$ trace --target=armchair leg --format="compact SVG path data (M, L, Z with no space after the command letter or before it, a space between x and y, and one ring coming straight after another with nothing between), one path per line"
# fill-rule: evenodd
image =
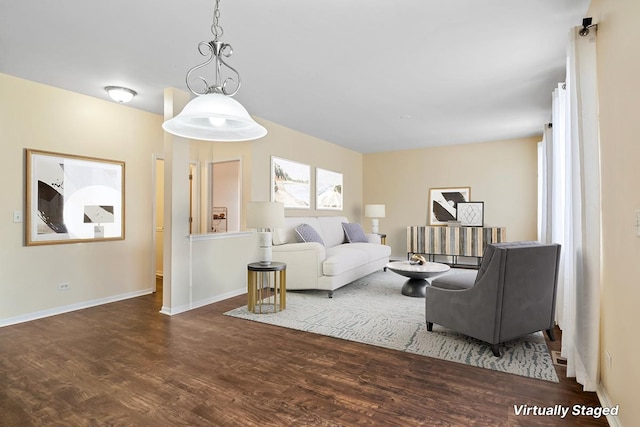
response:
M499 357L501 356L500 353L499 345L497 344L491 344L491 349L495 357Z
M328 298L333 298L333 291L328 291Z
M426 322L427 327L427 331L431 332L433 328L433 323L431 322Z
M555 341L555 337L554 330L552 329L547 329L546 332L548 336L551 341Z

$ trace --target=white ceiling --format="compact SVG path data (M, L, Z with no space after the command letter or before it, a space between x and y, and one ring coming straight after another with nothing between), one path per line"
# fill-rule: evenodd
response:
M377 0L220 0L220 23L225 32L221 40L232 45L235 53L227 61L242 74L242 87L236 97L251 114L363 153L536 136L550 117L551 91L564 77L566 39L570 27L580 25L591 0L402 0L384 2ZM100 98L108 98L102 87L117 84L136 90L139 94L129 105L135 108L162 114L164 88L175 87L187 90L184 81L187 70L205 59L196 51L199 41L210 41L214 0L55 0L3 0L0 6L0 72ZM202 73L211 78L214 69L210 65Z

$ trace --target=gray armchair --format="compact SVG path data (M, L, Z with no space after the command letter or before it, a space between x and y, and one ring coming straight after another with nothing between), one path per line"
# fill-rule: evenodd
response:
M426 289L426 319L428 331L432 331L434 323L489 343L495 356L500 357L499 344L537 331L546 330L550 339L554 340L553 332L560 245L556 244L541 244L537 242L512 242L487 245L479 271L467 271L460 273L447 274L434 279Z

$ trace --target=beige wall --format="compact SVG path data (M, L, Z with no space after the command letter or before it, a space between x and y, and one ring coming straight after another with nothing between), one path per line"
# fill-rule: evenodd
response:
M3 238L0 248L0 324L5 324L150 292L154 284L153 206L156 198L153 179L155 166L154 156L167 157L165 136L161 127L163 117L102 100L0 74L0 135L5 155L5 164L0 173L6 185L0 210L0 234ZM23 224L12 223L13 211L24 210L24 185L14 185L24 181L24 149L28 148L126 161L126 239L122 241L23 247ZM362 194L362 155L355 152L267 121L258 119L269 131L268 137L252 142L228 143L190 142L183 157L199 165L200 195L206 197L206 171L208 162L237 159L242 161L242 206L251 200L269 200L271 154L312 165L312 186L315 185L315 168L319 167L344 173L345 208L342 213L356 221L360 221ZM230 265L222 254L233 254L241 246L240 252L248 257L253 256L254 238L241 237L206 243L197 239L194 244L216 247L216 260L222 267ZM239 266L233 289L203 289L199 304L242 291L245 271ZM174 289L169 279L165 297L168 312L190 306L193 301L184 299L182 289ZM312 210L289 210L286 215L334 215L335 211L316 211L312 192ZM181 232L175 236L181 246L189 243L186 234ZM57 284L69 281L71 290L57 291ZM172 269L165 263L165 280ZM183 255L177 265L187 263ZM202 215L206 208L204 201L201 206ZM170 230L165 217L165 230ZM159 205L159 217L164 213Z
M155 194L152 183L152 153L162 151L161 117L104 100L89 97L0 74L0 139L2 143L3 161L0 176L4 184L0 214L0 322L30 313L45 313L49 310L115 297L149 292L153 285L152 205ZM12 212L24 210L24 148L29 148L118 160L126 162L126 239L122 241L24 247L23 242L24 223L12 223ZM57 291L57 284L69 281L71 288L66 291Z
M241 230L245 230L245 206L250 201L270 201L271 156L274 156L310 165L311 169L311 209L286 209L285 216L304 216L343 215L356 222L361 220L362 189L363 185L362 170L362 154L260 118L253 118L268 130L268 134L263 138L254 141L225 143L191 142L191 157L199 162L201 183L205 183L207 179L207 163L211 161L220 161L240 159L242 170ZM340 212L315 209L315 168L321 168L343 173L344 201L344 210ZM202 201L208 199L207 190L203 184L201 188ZM204 224L206 206L203 204L201 212Z
M252 142L252 153L253 157L251 165L252 177L252 192L250 200L259 201L267 201L270 197L270 178L271 156L274 156L306 164L311 165L311 209L286 209L285 216L306 216L343 215L348 217L350 221L355 222L361 221L363 175L362 174L362 154L337 145L296 131L266 120L257 119L269 132L266 137ZM343 183L344 210L340 212L323 210L315 210L315 168L320 168L343 173Z
M598 26L597 44L602 178L602 233L603 254L602 267L601 380L613 404L620 404L620 423L625 426L640 425L640 407L637 403L637 388L640 383L640 368L637 361L640 353L640 344L636 330L639 324L638 305L640 298L640 238L634 235L634 210L640 209L640 192L636 186L640 181L640 168L638 164L640 157L640 121L638 117L638 100L640 96L640 34L637 30L637 20L640 15L640 2L633 0L610 1L594 0L589 12ZM608 366L605 357L605 351L612 356L612 365Z
M387 244L392 245L392 255L406 257L406 227L413 225L426 225L429 188L452 187L471 187L471 200L485 202L485 225L506 227L508 240L528 240L537 238L537 143L541 138L522 139L369 154L364 155L364 204L386 204L386 217L380 220L380 233L387 233ZM370 230L370 219L366 218L364 224L365 230Z

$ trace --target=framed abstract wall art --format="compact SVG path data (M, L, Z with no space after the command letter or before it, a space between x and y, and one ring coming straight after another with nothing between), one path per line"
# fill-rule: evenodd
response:
M428 218L428 225L447 225L448 221L455 221L457 217L457 204L461 202L468 202L470 199L470 187L454 187L450 188L430 188L429 193Z
M26 189L25 242L26 246L112 240L122 240L125 236L124 196L125 162L73 155L26 149Z
M310 175L311 167L308 165L272 156L271 159L271 201L283 203L285 208L295 208L310 209Z
M321 210L343 210L343 174L338 172L331 171L319 168L316 168L316 209Z
M457 205L457 219L460 223L461 226L465 226L484 227L484 202L459 202Z

